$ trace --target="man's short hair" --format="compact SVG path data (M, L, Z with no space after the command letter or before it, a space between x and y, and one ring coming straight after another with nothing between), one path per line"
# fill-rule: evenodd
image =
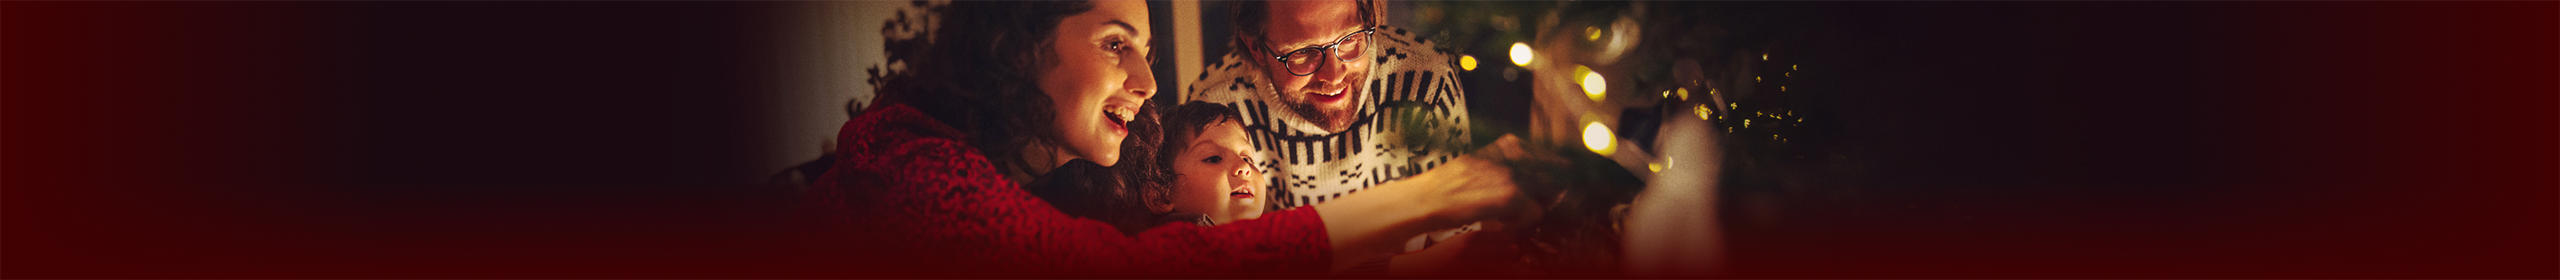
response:
M1266 35L1271 17L1269 1L1257 0L1228 2L1230 18L1234 20L1232 35L1229 44L1232 49L1243 50L1249 53L1268 47ZM1373 3L1369 0L1359 0L1358 11L1364 23L1375 24L1377 21ZM1268 50L1276 53L1282 50Z

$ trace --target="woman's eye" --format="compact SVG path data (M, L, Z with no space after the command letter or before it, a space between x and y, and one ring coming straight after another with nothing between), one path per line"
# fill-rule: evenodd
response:
M1213 164L1221 163L1224 159L1220 156L1211 156L1202 160L1203 162Z

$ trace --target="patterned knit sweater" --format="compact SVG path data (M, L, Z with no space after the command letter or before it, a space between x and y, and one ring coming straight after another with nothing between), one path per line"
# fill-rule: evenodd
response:
M810 188L810 204L851 246L860 259L844 267L879 277L1212 277L1225 276L1318 277L1329 268L1331 249L1322 222L1311 207L1274 212L1257 219L1210 227L1176 223L1155 227L1131 237L1105 223L1067 216L1004 177L979 151L966 145L964 134L905 105L881 104L845 123L840 133L836 164Z

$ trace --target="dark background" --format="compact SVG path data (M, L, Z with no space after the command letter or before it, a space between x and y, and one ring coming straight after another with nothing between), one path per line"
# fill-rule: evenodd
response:
M1 278L853 277L861 272L828 270L835 260L811 251L787 220L789 191L724 177L750 158L750 96L774 90L760 78L776 71L751 59L772 52L768 16L784 13L771 3L685 2L0 2L0 156ZM1869 278L2560 278L2560 217L2553 107L2560 97L2560 3L1820 3L1738 5L1805 16L1767 21L1837 30L1827 65L1838 65L1826 105L1845 123L1835 132L1859 157L1839 163L1865 171L1821 190L1855 195L1774 195L1786 219L1727 218L1736 277Z

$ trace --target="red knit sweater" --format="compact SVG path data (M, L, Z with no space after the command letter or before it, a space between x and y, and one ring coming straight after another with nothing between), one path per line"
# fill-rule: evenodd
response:
M1268 213L1259 218L1211 227L1170 223L1130 237L1106 223L1067 216L1004 177L979 151L966 145L962 133L907 106L883 103L845 123L840 133L837 163L811 186L812 205L851 242L864 263L847 266L878 269L865 274L890 277L1083 276L1208 276L1320 277L1328 269L1331 250L1323 224L1311 207Z

